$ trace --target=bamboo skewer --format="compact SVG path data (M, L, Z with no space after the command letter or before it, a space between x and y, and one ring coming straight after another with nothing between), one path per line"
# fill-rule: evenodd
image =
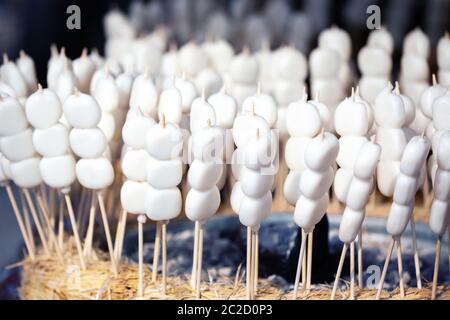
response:
M252 244L252 235L251 228L247 226L247 250L246 271L246 282L247 300L249 300L252 298L251 295L251 281L252 277L251 266L252 256L251 252Z
M40 239L45 253L48 257L49 253L49 249L46 237L41 224L40 220L38 216L32 199L30 193L28 189L24 188L23 191L25 198L29 208L36 227Z
M441 237L442 236L438 237L436 244L436 253L434 267L433 277L432 288L432 292L431 299L434 300L436 299L437 283L439 271L439 267L441 250Z
M30 256L31 260L35 260L35 255L34 246L32 245L30 240L27 234L26 228L19 210L13 193L10 184L6 181L5 187L7 194L18 224L19 226L20 231L24 240L28 253Z
M255 238L254 236L255 244L255 250L254 255L255 253L254 261L255 259L254 278L254 294L256 295L258 291L259 270L259 230L255 231Z
M300 249L298 264L297 268L295 281L294 286L294 290L292 299L295 300L297 299L297 295L300 278L301 271L302 269L304 253L305 253L306 241L306 232L304 237L303 235L302 238ZM302 232L303 234L303 229Z
M92 196L92 200L90 205L89 214L89 218L88 227L85 238L84 244L83 253L87 260L91 259L92 250L93 238L94 232L95 220L97 205L97 198Z
M78 229L74 214L70 197L68 193L69 192L63 192L64 198L66 203L67 209L72 227L72 229L74 236L79 257L80 261L81 269L84 270L86 269L86 265L82 250L81 243L78 231Z
M166 295L167 287L167 236L167 222L165 221L163 222L162 223L161 231L162 237L162 274L163 292L162 290L163 295Z
M350 300L355 300L355 243L353 240L350 245Z
M161 245L161 231L162 225L160 221L158 221L156 225L156 231L154 247L153 263L152 274L152 283L156 282L158 270L159 260L159 253Z
M307 257L306 253L303 257L302 262L302 274L301 272L302 282L301 280L302 286L306 283L307 275L307 262L306 255ZM302 230L301 232L302 238L304 237L307 238L307 234L305 233L303 229Z
M20 199L21 203L21 207L23 214L25 226L27 233L28 238L30 242L33 252L35 251L35 245L33 232L33 228L32 226L30 217L26 202L24 197L23 192L19 192Z
M44 217L44 219L47 224L48 234L49 232L49 237L53 243L58 256L61 260L63 257L63 255L56 236L54 229L54 227L51 221L48 213L47 208L45 205L42 193L39 189L36 193L36 198L38 202L38 204Z
M97 197L100 209L101 215L102 220L106 237L107 241L108 249L111 261L112 271L113 269L114 276L118 276L118 271L116 263L114 256L114 250L113 248L111 235L109 227L108 219L105 207L103 195L99 192L97 192Z
M192 264L191 281L191 286L194 290L195 289L197 281L196 282L197 272L198 255L199 237L199 231L200 225L199 221L195 221L194 233L194 237L193 258Z
M411 216L410 224L411 224L412 239L413 251L415 268L417 287L418 289L422 289L421 273L420 266L419 255L417 247L417 241L416 232L415 221L414 212Z
M138 267L138 298L143 298L144 296L144 271L143 250L143 225L146 221L146 215L142 214L138 216L138 258L139 262Z
M385 279L387 272L388 267L392 254L395 243L396 242L394 238L392 237L390 241L387 253L387 258L386 256L385 262L382 273L379 283L377 292L376 296L376 300L379 300L380 298Z
M312 232L308 234L308 240L307 259L307 270L306 293L309 293L311 288L312 267L312 262L313 242L313 232ZM305 289L305 285L303 285L303 292Z
M203 236L204 232L202 223L199 226L198 248L197 266L196 283L196 295L197 299L201 299L201 292L200 288L201 280L202 265L203 249Z
M342 271L348 246L346 243L344 243L337 271L333 287L331 296L331 300L334 300L337 289Z
M59 205L59 209L58 226L58 244L62 251L64 248L64 203L61 198Z
M362 248L363 244L362 235L362 227L359 231L358 236L358 285L359 289L363 289L364 285L363 284L363 272L364 274L363 267L363 252Z
M250 278L250 286L251 298L253 301L255 294L254 288L255 286L254 282L255 276L255 269L256 271L255 264L256 264L255 257L256 246L255 237L255 232L252 228L251 233L251 260L250 271L251 269Z
M117 250L115 253L116 260L118 264L119 264L121 260L123 247L123 243L125 235L126 226L127 220L127 216L128 214L126 210L122 210L121 221L119 237L117 246Z
M401 297L404 298L405 296L405 291L403 275L403 267L402 256L401 241L400 236L397 240L397 259L399 278L399 284Z

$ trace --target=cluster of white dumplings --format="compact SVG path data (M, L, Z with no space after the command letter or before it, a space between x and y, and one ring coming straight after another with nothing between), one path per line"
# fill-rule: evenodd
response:
M276 140L277 136L270 132L262 134L256 131L253 138L250 139L244 150L244 163L241 169L240 176L240 183L235 184L233 188L232 205L235 212L239 215L239 219L242 224L253 229L258 229L262 221L270 214L272 205L272 196L271 189L273 184L275 171L272 169L273 162L277 155L278 144Z
M366 46L359 51L357 61L359 70L361 71L361 77L359 83L362 98L369 102L370 104L374 104L376 96L387 86L390 79L392 68L392 57L394 46L394 41L391 34L385 29L373 30L369 35Z
M43 157L40 161L40 172L43 180L49 187L60 189L69 187L76 180L75 167L75 160L72 154L69 139L69 131L67 127L59 121L63 112L59 98L52 90L40 88L28 98L25 105L26 114L30 124L34 127L33 136L33 143L37 152Z
M417 109L416 114L411 124L411 128L420 134L422 132L426 129L428 122L426 117L422 112L419 106L420 98L425 89L429 86L428 82L430 73L428 63L428 59L430 51L430 42L427 36L419 29L415 29L406 36L403 45L403 55L401 61L401 65L400 84L403 92L412 99Z
M307 101L306 92L302 99L290 104L287 109L286 120L287 130L290 136L286 143L285 150L285 160L287 165L290 170L283 185L284 196L291 205L295 205L300 195L299 186L302 172L307 168L304 161L307 145L311 142L314 137L318 135L322 127L330 130L331 114L329 109L323 104L315 100Z
M146 214L151 220L158 221L165 221L173 219L181 212L182 204L182 200L181 193L178 187L181 181L183 173L181 154L183 146L183 136L181 131L177 125L169 122L165 123L164 115L159 124L151 126L146 135L146 149L150 157L147 166L147 174L148 190L146 194L145 204Z
M365 208L367 204L374 187L374 175L381 151L380 146L370 141L366 141L359 149L359 151L354 163L352 177L347 190L345 202L346 206L343 213L339 229L339 237L341 241L347 244L354 241L360 229L365 217Z
M370 106L358 97L358 100L354 94L353 97L344 99L336 108L334 120L336 132L340 135L339 142L339 152L336 161L339 167L336 172L334 183L334 191L337 199L343 203L346 203L347 193L349 189L353 174L353 168L359 152L362 147L368 140L367 136L368 130L372 127L373 121L372 110Z
M153 118L147 117L139 113L135 115L130 114L126 120L122 129L122 136L125 148L121 161L122 172L127 179L124 183L121 189L121 201L123 209L132 214L144 214L146 210L145 202L148 189L147 176L147 167L149 160L149 156L146 149L146 136L150 128L156 124Z
M380 158L377 169L377 182L379 191L385 196L390 197L393 195L396 179L400 171L400 162L403 151L408 141L407 131L405 131L405 124L409 122L413 118L414 112L414 107L410 100L393 90L390 84L376 97L374 112L374 117L377 124L376 141L382 148Z
M234 56L229 65L229 82L227 85L231 94L236 100L239 106L241 106L244 100L249 96L253 94L257 91L257 85L259 73L259 65L257 59L249 53L248 49L244 48L243 52Z
M32 188L38 186L42 181L39 167L40 157L36 154L36 150L33 141L33 133L28 121L23 107L18 99L11 97L1 98L0 105L0 148L4 157L7 161L3 160L3 168L4 172L11 176L13 181L20 187L25 188Z
M4 53L3 59L3 63L0 67L0 91L5 93L9 96L17 98L23 104L26 98L26 97L37 89L37 80L34 62L32 58L26 55L24 51L20 51L20 55L16 62L9 60L8 56Z
M431 144L428 138L420 136L414 136L409 142L404 149L400 164L400 170L394 186L393 201L389 214L387 222L387 231L394 237L400 236L404 231L411 218L414 208L414 199L416 192L420 186L420 178Z
M319 223L325 214L329 203L329 197L328 192L333 182L334 174L333 166L339 151L339 144L337 138L331 133L323 132L317 136L307 145L304 156L305 170L302 172L299 186L300 192L300 196L295 206L294 217L295 223L307 233L312 232L316 224Z
M434 192L434 197L430 211L430 217L429 224L432 231L438 236L442 236L444 233L450 222L450 164L448 160L450 157L450 132L448 131L442 135L436 153L438 168L435 175Z
M63 105L64 114L67 121L72 128L69 135L70 145L73 153L81 158L77 161L76 168L76 176L81 185L88 189L97 190L101 190L107 188L113 183L114 177L114 171L111 162L105 155L108 146L106 138L102 130L98 127L101 117L101 110L95 99L90 95L79 92L76 92L67 98Z
M438 71L438 75L439 81L442 85L446 86L450 86L450 36L447 32L440 40L437 46L437 62L439 70Z
M215 214L220 204L220 194L217 185L222 175L223 165L223 130L218 127L212 127L208 126L193 133L191 137L190 145L192 150L193 160L189 168L187 179L190 188L185 201L185 209L186 215L190 220L202 223Z

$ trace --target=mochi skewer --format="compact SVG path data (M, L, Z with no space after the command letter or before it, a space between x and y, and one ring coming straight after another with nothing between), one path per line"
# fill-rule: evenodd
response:
M368 140L360 149L354 163L352 178L346 196L346 204L339 230L339 238L344 244L330 300L334 299L341 273L347 249L349 243L354 245L355 238L358 236L358 240L361 236L361 228L365 215L365 209L371 193L374 187L374 175L381 150L380 146ZM354 283L353 272L351 272L351 298L354 299ZM351 254L351 260L354 260L352 252Z
M112 184L114 177L114 172L110 161L103 155L107 148L107 143L105 135L98 126L101 116L101 109L93 97L87 94L82 93L75 89L75 93L67 98L63 105L64 114L66 119L72 128L69 136L71 149L76 155L80 157L76 164L75 172L78 180L82 186L95 191L100 210L113 272L116 277L118 272L113 250L111 235L102 191ZM74 225L76 223L73 211L71 200L67 189L62 190L71 219ZM92 209L88 229L93 228L95 210ZM92 244L92 239L87 242ZM90 255L88 252L88 259Z
M405 296L404 290L401 245L400 239L413 213L414 205L414 198L419 186L420 174L430 149L431 143L428 138L424 137L424 131L421 136L413 137L406 146L401 157L399 174L396 181L393 194L393 202L389 214L387 222L387 231L392 237L389 247L388 253L381 277L378 288L376 299L380 299L380 297L393 247L396 242L397 246L397 252L401 297Z
M215 214L220 204L220 193L217 184L222 174L223 131L218 127L211 127L211 122L208 120L208 126L195 132L191 137L191 151L194 158L189 169L187 177L190 188L185 201L185 209L186 215L190 220L195 221L195 234L193 261L193 270L195 276L191 278L191 283L195 289L198 300L201 294L200 288L202 264L204 224L208 218Z
M150 160L147 166L147 173L148 191L146 192L145 207L147 217L157 222L157 229L161 228L162 256L162 294L166 295L166 278L167 264L166 266L167 227L168 221L179 215L182 205L181 193L178 187L182 178L182 168L181 153L183 145L183 136L179 127L175 124L166 122L164 113L162 114L160 123L151 127L146 134L146 149L150 157ZM157 241L158 239L158 230L157 232Z
M429 225L434 234L437 236L435 261L434 268L431 299L434 300L436 298L437 284L439 269L439 264L440 258L442 237L447 228L450 236L450 213L449 209L450 201L450 166L448 162L450 154L450 132L446 131L440 138L438 146L435 151L436 151L437 166L434 189L434 197L430 211Z
M339 144L337 139L333 134L326 132L322 128L322 132L307 145L304 156L304 160L306 168L303 172L300 182L300 196L296 204L294 215L294 221L306 234L311 233L326 213L329 202L328 192L333 182L333 170L332 166L336 159L339 149ZM294 286L293 299L296 300L302 266L302 262L306 244L306 237L302 237L299 258ZM303 283L304 289L307 283Z
M118 228L120 228L118 235L117 246L122 247L125 233L127 213L137 214L138 228L139 265L138 272L138 298L142 298L144 294L143 272L143 225L146 221L145 208L145 200L148 189L147 178L147 165L150 160L147 152L145 149L146 143L145 138L148 131L156 122L150 117L146 117L140 112L136 115L129 115L122 129L122 137L127 149L122 159L122 171L127 180L122 186L120 194L123 211L120 220ZM118 247L114 254L116 259L119 262L122 249Z

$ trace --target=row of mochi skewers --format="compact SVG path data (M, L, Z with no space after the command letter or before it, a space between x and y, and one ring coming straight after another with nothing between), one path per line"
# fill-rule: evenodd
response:
M253 298L257 289L258 227L271 211L274 189L295 207L294 219L311 241L313 228L325 214L330 201L329 190L333 186L333 196L345 205L340 237L353 251L355 237L361 242L361 226L369 196L376 186L384 195L395 198L387 228L397 243L409 220L413 224L414 194L431 177L435 186L430 221L433 231L441 238L448 224L448 184L445 165L438 161L440 147L441 159L445 159L446 145L441 139L449 129L448 89L435 81L415 101L400 93L399 84L393 89L386 78L380 82L386 83L369 103L364 97L364 86L344 99L347 83L345 58L348 54L348 39L341 29L333 28L320 43L331 43L335 49L319 47L310 58L312 87L317 96L310 101L304 91L307 65L305 58L293 47L285 47L274 53L267 50L254 56L245 50L236 56L230 55L229 67L218 66L227 59L218 59L217 66L208 67L208 51L192 42L177 50L169 50L166 54L174 59L172 67L182 61L181 70L158 72L151 60L135 69L123 72L127 65L110 58L105 64L97 54L84 51L81 57L73 61L53 50L47 74L48 90L38 86L35 76L23 82L25 90L17 85L33 70L31 58L22 53L19 59L28 59L28 69L5 58L0 74L13 90L3 96L1 144L3 183L10 190L7 180L12 180L28 194L35 191L43 213L52 213L38 187L44 182L50 188L60 190L67 205L82 267L89 261L96 202L92 200L87 238L83 249L68 191L78 183L86 189L94 190L101 213L113 270L117 274L126 222L127 213L137 214L140 230L147 217L158 222L153 271L157 269L160 242L162 246L163 291L165 291L166 237L167 222L179 215L183 207L187 217L196 222L192 284L199 296L204 222L217 211L221 201L220 191L229 180L231 206L248 229L247 280L247 297ZM112 242L104 199L114 181L116 163L120 163L121 170L126 179L121 189L122 214L117 230L116 247ZM412 160L403 160L407 147L420 137L419 142L426 145L426 136L431 139L433 153L426 171L424 162L428 154L426 148ZM43 225L34 218L42 243L61 251L48 218ZM417 116L417 110L425 114L427 130L418 131L411 126ZM263 53L273 58L273 70L264 75L260 57ZM419 161L421 174L402 169L402 161ZM368 47L385 44L386 30L381 30ZM144 293L142 258L140 254L139 297ZM290 171L285 180L276 170L285 161ZM206 68L217 77L198 77L209 81L198 81L197 74ZM33 250L29 233L21 227L31 257ZM330 97L331 87L338 83L342 86L341 94ZM179 186L184 176L187 187L184 202ZM217 48L231 48L224 40L213 41ZM305 255L307 243L302 240L301 257ZM408 190L402 197L395 195L397 189ZM322 63L331 57L337 62L330 65ZM295 289L296 294L301 270L300 262ZM419 284L421 271L415 264ZM423 36L416 32L413 41ZM336 70L332 78L328 70ZM359 161L363 169L356 171Z

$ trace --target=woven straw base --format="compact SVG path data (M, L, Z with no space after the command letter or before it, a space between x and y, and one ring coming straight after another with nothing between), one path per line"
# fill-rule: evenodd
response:
M79 270L78 258L73 241L69 240L66 244L64 261L60 261L56 255L45 256L41 251L34 262L27 258L21 263L23 268L20 292L22 299L37 299L41 300L64 299L106 299L136 299L137 285L137 264L126 261L121 262L119 275L114 279L108 257L104 252L95 251L91 260L86 270ZM190 286L188 277L167 277L167 294L163 296L161 288L161 277L159 276L156 283L151 283L151 271L146 267L144 280L145 286L144 299L171 299L184 300L195 299L195 292ZM239 270L234 279L229 278L211 279L202 282L201 289L202 299L232 299L241 300L246 298L245 279L244 273ZM292 293L283 291L273 286L265 279L260 279L256 299L266 299L283 300L292 298ZM431 293L430 286L420 290L411 287L406 290L406 298L401 298L398 289L389 293L384 291L381 299L394 299L423 300L430 299ZM331 287L327 285L314 286L308 294L299 292L298 299L311 300L325 300L330 299ZM356 299L360 300L375 299L376 290L366 289L362 290L356 289ZM438 286L438 299L450 300L450 287ZM338 291L336 299L348 299L349 291Z

